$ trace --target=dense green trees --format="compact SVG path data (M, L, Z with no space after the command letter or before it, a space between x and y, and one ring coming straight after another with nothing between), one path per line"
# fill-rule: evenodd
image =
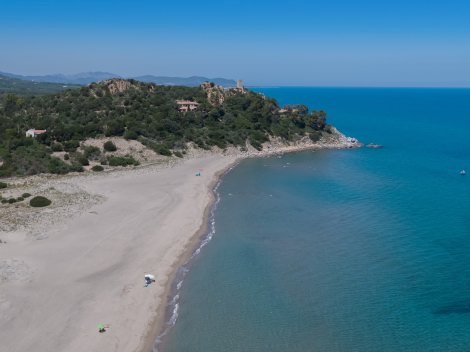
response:
M32 174L45 172L64 173L71 171L81 171L87 160L99 160L99 149L87 147L82 156L77 157L77 149L83 139L101 136L120 136L130 139L136 139L162 155L170 155L185 148L186 143L193 142L203 149L216 145L223 148L229 145L243 146L248 141L259 150L270 135L292 140L308 132L313 140L329 129L324 111L309 113L306 106L291 106L287 114L279 114L279 107L276 101L252 92L243 93L234 91L226 92L223 104L216 106L209 103L206 92L202 88L159 86L130 80L130 87L119 90L113 89L109 83L94 83L86 87L66 91L59 94L37 97L19 97L10 94L5 96L0 104L0 160L3 164L0 168L0 176L20 174ZM178 99L194 100L200 104L198 110L185 113L179 112L176 103ZM33 138L25 138L25 131L31 128L45 129L49 132ZM51 156L52 151L64 151L70 154L71 164Z

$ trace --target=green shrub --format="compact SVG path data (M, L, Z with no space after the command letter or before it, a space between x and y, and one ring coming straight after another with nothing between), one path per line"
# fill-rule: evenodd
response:
M111 157L108 157L108 162L110 166L124 166L135 165L139 165L138 161L131 157L109 156Z
M79 141L75 140L72 140L64 142L64 151L68 152L72 152L76 151L76 149L80 146Z
M78 163L74 162L70 165L69 171L74 172L83 172L84 170L82 165Z
M100 156L101 152L101 151L98 147L94 146L86 146L84 150L84 155L87 159L91 160L95 160Z
M70 166L66 163L60 159L55 157L51 157L48 164L47 169L49 173L58 174L65 174L69 172L70 170Z
M46 197L40 196L36 196L30 200L30 206L35 207L42 207L49 206L52 202L48 199Z
M18 197L16 200L19 202L24 201L24 198L22 197Z
M157 145L156 147L155 145L155 150L158 154L166 156L171 156L172 154L172 153L166 146L162 145Z
M70 159L70 155L67 153L65 154L64 155L64 160L69 160Z
M103 146L104 150L109 152L113 152L117 150L117 148L115 144L111 141L108 141L103 144Z
M253 147L259 151L263 150L262 149L262 145L259 141L255 140L251 140L250 143Z
M127 130L124 134L124 138L127 140L137 140L139 136L137 132L133 130Z
M100 172L104 170L103 166L99 165L94 165L91 169L91 170L96 172Z
M310 132L309 136L312 141L315 142L319 141L321 137L321 132L315 131L311 131L313 132Z
M8 187L8 185L6 183L2 182L0 182L0 189L3 189Z
M29 193L23 193L22 196L23 198L27 198L31 197L31 194Z
M176 157L183 158L183 154L179 151L175 151L174 154Z
M4 204L8 203L8 200L7 199L3 199L2 198L1 203Z
M64 150L64 148L62 144L60 143L53 143L51 146L51 150L54 152L60 152Z
M170 150L167 145L158 143L157 142L141 137L143 138L139 138L139 141L144 145L153 150L157 153L161 155L167 156L171 156L173 154Z
M89 165L89 161L87 157L82 154L77 154L76 159L76 160L79 164L83 166L87 166Z
M14 198L10 198L9 200L8 198L8 203L11 204L15 203L17 200Z

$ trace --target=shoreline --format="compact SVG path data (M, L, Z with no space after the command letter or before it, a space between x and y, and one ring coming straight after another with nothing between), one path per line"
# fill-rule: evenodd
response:
M177 272L190 258L208 233L209 217L216 198L215 188L223 175L243 159L253 157L262 157L306 150L354 148L358 146L339 133L334 133L335 140L321 143L306 141L286 146L273 143L261 152L249 148L245 153L230 147L225 153L196 151L184 159L162 165L148 165L131 170L112 172L101 175L87 175L44 178L45 189L63 190L72 185L89 195L100 198L79 200L76 204L66 204L64 212L66 220L45 222L30 231L38 234L28 235L19 231L9 234L0 228L0 240L7 235L7 244L0 244L0 286L2 281L2 264L6 258L7 268L20 273L20 280L14 276L6 281L6 290L0 294L0 327L5 327L3 334L0 329L0 336L12 352L30 350L33 345L37 351L59 350L68 351L149 351L153 348L156 337L162 333L168 318L166 314ZM157 283L145 290L141 289L144 272L151 272L157 275ZM54 208L33 212L33 220L53 218ZM110 324L110 330L99 337L93 327L99 321ZM41 322L49 315L60 329L53 329ZM211 177L194 177L194 170L201 170ZM28 290L39 291L33 296L27 294ZM11 241L16 234L22 239ZM35 322L28 313L33 310ZM57 268L58 261L64 267Z
M361 148L362 144L355 141L351 143L351 140L340 133L335 129L335 133L339 133L340 137L344 137L343 146L335 144L329 145L320 145L308 142L297 145L291 145L272 150L252 151L247 155L241 155L224 169L216 174L210 188L211 198L205 209L203 219L203 223L199 229L192 237L188 246L180 256L177 262L172 268L172 272L168 280L165 285L165 292L166 302L158 308L155 319L151 325L151 327L145 338L143 347L137 350L140 352L159 352L160 350L155 348L163 342L157 340L164 336L173 328L176 321L171 325L169 325L172 315L170 315L168 309L172 304L175 296L171 294L177 280L178 271L190 263L198 249L202 249L202 242L206 240L209 235L209 225L211 210L215 208L217 199L217 189L222 181L222 178L242 161L249 158L260 158L306 151L344 149Z
M209 234L209 223L212 210L215 209L217 198L217 189L224 176L240 163L241 157L229 164L225 169L218 172L210 185L210 200L204 209L203 222L201 226L191 238L187 246L171 269L171 273L165 285L164 296L165 302L158 307L154 321L150 323L150 328L144 339L144 346L137 351L153 352L158 350L155 349L157 340L165 335L173 326L168 326L169 321L173 315L168 314L168 309L174 297L171 293L177 279L177 273L190 262L198 249L202 248L201 246Z

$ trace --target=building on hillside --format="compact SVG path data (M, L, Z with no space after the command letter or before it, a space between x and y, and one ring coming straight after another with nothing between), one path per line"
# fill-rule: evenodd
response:
M195 110L199 107L199 103L193 101L181 100L177 100L176 102L178 106L178 110L181 112L186 112Z
M38 135L43 134L47 132L47 130L42 130L30 129L26 131L26 137L30 137L34 138Z
M237 88L243 90L244 88L243 81L241 80L237 80Z

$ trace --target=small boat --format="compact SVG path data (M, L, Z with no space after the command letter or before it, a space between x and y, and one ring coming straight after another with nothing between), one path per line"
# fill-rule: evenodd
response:
M460 175L466 175L466 171L465 170L461 170L460 173Z

